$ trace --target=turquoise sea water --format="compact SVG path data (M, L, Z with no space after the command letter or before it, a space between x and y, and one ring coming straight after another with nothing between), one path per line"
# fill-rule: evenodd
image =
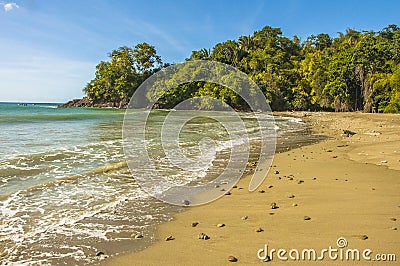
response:
M121 146L121 128L124 111L112 109L80 109L76 108L66 109L56 108L57 104L30 104L24 106L11 103L7 104L2 103L0 107L0 127L1 131L0 146L1 175L3 183L0 187L0 196L9 194L22 189L26 189L36 185L45 184L59 178L66 177L90 171L103 166L107 162L111 163L120 161L122 157ZM24 182L19 181L25 178Z
M110 255L145 247L154 239L153 229L156 224L171 219L171 214L179 210L179 208L155 200L142 191L126 165L122 145L122 125L125 111L113 109L78 108L58 109L56 104L34 104L0 103L0 256L5 263L14 262L25 264L49 263L54 264L91 264L99 261L102 257L96 256L98 250ZM197 119L184 128L180 141L186 155L193 158L198 157L200 139L205 137L218 138L216 142L220 156L216 156L209 168L191 172L190 176L168 167L160 151L162 147L157 140L157 131L168 112L155 110L148 124L150 154L152 154L164 173L181 183L217 174L225 166L230 149L236 148L232 144L228 145L216 122L205 119ZM288 118L276 118L275 122L278 136L283 137L289 134L298 134L306 129L305 125L296 119ZM253 115L241 113L247 127L247 133L254 142L252 147L257 147L258 133ZM144 240L136 241L130 237L135 233L145 234ZM185 113L181 112L177 119L185 117ZM265 135L272 129L263 129ZM263 119L271 119L267 115Z

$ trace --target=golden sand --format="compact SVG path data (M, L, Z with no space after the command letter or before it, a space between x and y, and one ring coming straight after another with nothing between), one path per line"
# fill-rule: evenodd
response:
M247 191L249 177L244 178L238 183L238 187L231 190L231 194L209 204L197 207L191 207L175 216L173 221L160 225L157 230L158 241L147 249L135 253L117 256L107 259L103 262L110 265L255 265L262 263L256 253L267 244L269 249L284 249L288 252L292 249L315 249L319 257L322 249L334 248L339 249L336 242L339 237L345 238L348 245L341 250L354 249L372 249L371 260L377 253L395 254L398 262L383 262L378 265L395 265L400 263L400 115L391 115L352 113L297 113L289 115L298 116L310 124L315 133L330 137L319 143L294 149L287 152L276 154L273 165L260 189L265 193ZM373 265L376 261L367 261L362 258L358 261L332 260L326 253L320 265ZM294 265L310 265L309 260L293 261L286 252L287 261L281 261L274 252L272 261L266 263ZM358 133L352 136L342 134L345 129ZM201 233L206 234L210 239L198 239ZM231 256L237 257L237 262L230 262ZM275 202L278 208L272 209L270 204ZM167 236L173 236L173 240L165 241ZM192 222L199 222L198 226L192 227Z

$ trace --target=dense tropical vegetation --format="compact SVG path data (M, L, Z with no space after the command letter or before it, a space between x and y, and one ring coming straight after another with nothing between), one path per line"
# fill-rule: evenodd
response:
M301 110L324 110L347 111L361 110L367 112L400 112L400 29L395 25L390 25L379 31L358 31L350 29L334 38L326 34L311 35L303 42L296 36L289 38L283 36L280 29L267 26L250 36L242 36L238 39L216 44L212 50L204 49L193 51L187 60L213 60L231 65L246 73L261 88L273 110L286 110L290 109ZM113 102L117 106L127 102L141 83L164 66L154 47L146 43L141 43L132 48L128 47L121 47L109 53L109 61L99 63L96 68L95 78L83 89L91 103ZM161 97L156 106L160 108L171 108L181 101L192 97L208 95L222 100L237 109L247 109L242 99L232 91L214 83L192 82L174 88Z

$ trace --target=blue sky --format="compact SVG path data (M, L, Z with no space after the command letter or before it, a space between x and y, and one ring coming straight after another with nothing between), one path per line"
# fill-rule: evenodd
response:
M147 42L155 46L164 62L182 62L194 50L213 47L216 43L231 39L236 39L242 35L249 35L267 25L281 28L284 36L291 37L296 34L303 40L311 34L328 33L333 37L349 28L360 30L379 30L390 24L400 25L400 1L341 0L331 1L260 1L220 1L216 0L194 1L118 1L86 0L82 1L36 0L0 0L0 101L53 102L62 102L83 96L82 88L93 78L96 64L101 60L106 60L108 52L121 46L132 46L141 42Z

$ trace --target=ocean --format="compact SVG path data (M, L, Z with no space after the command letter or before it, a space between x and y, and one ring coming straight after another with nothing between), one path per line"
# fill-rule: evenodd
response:
M34 104L0 103L0 264L76 264L81 265L98 263L105 257L141 249L151 244L155 240L154 229L157 224L173 219L172 215L184 208L160 201L148 195L135 180L135 169L130 170L126 163L123 149L122 130L125 110L89 108L57 108L57 104ZM150 135L148 142L155 160L165 174L181 184L204 178L209 179L225 168L230 149L235 149L235 144L222 137L214 142L220 155L215 157L209 167L191 171L189 175L182 174L174 167L169 167L165 162L157 134ZM272 122L278 138L277 151L292 148L316 140L311 138L307 126L298 119L287 117L272 117L268 115L257 114ZM180 139L185 154L193 159L198 158L200 137L213 138L221 135L217 122L209 119L198 119L187 126L187 135L183 134ZM251 141L250 162L257 159L257 149L260 139L254 114L240 113L247 129L243 134L248 134ZM155 132L170 111L155 110L147 124L148 132ZM133 239L132 235L143 234L143 239ZM186 116L185 111L179 111L177 118ZM107 256L98 256L100 251Z

